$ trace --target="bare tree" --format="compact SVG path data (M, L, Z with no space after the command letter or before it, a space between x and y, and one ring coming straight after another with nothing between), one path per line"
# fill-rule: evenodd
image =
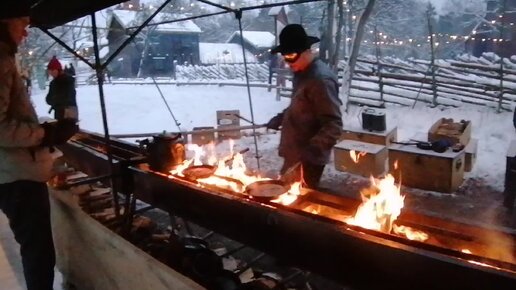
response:
M348 62L348 64L344 71L343 86L343 91L348 97L351 86L352 77L357 60L360 47L364 33L367 22L373 10L376 0L368 0L368 1L359 20L353 42L351 53ZM348 109L349 103L350 102L346 101L346 113Z

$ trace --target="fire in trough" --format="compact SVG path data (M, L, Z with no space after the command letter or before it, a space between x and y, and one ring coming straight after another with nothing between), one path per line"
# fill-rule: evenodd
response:
M143 201L268 253L291 263L335 280L358 285L396 285L395 289L442 289L443 285L450 289L505 289L516 281L516 251L514 245L516 238L513 234L422 215L402 210L404 197L399 193L399 188L390 177L375 182L375 186L362 192L363 202L304 188L300 183L284 184L276 180L249 173L244 163L242 153L230 154L230 158L212 159L204 164L201 159L206 152L198 147L196 158L184 162L167 173L150 170L146 164L129 165L135 196ZM253 192L253 184L266 184L264 192L274 192L263 198ZM73 141L66 146L75 146ZM373 272L376 279L370 279ZM195 168L191 173L188 168Z

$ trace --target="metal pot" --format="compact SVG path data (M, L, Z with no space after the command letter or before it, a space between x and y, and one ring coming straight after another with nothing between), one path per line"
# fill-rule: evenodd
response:
M148 157L149 166L151 170L167 173L175 166L183 163L186 157L184 142L181 133L173 134L169 134L166 133L153 136L152 141L148 139L139 142L141 147L145 149L145 152Z

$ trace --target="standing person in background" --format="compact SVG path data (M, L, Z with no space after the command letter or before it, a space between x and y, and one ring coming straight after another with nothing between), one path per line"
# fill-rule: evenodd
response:
M272 49L271 53L281 53L284 59L294 74L292 95L290 105L281 113L272 118L267 124L267 128L277 130L281 129L281 135L279 149L279 155L285 159L281 172L282 176L288 169L300 162L305 183L311 188L317 188L325 165L329 160L330 153L340 136L343 126L340 108L342 103L338 97L338 86L337 77L331 69L314 55L310 49L311 45L319 41L316 37L308 36L302 26L298 24L289 24L280 33L280 45Z
M51 106L49 113L54 112L54 118L58 120L65 118L78 120L78 111L76 99L75 81L73 77L63 71L63 67L57 58L54 56L47 65L48 74L54 79L50 82L49 91L46 97L47 104Z
M29 0L3 0L2 4L9 8L0 10L0 209L6 216L15 238L19 245L27 290L52 290L54 274L55 256L50 219L50 206L46 182L54 175L52 169L54 160L50 150L51 146L64 143L77 132L78 128L74 121L66 120L40 125L35 111L27 94L24 82L17 69L15 62L15 55L20 44L27 35L27 28L30 22L29 13L31 4Z

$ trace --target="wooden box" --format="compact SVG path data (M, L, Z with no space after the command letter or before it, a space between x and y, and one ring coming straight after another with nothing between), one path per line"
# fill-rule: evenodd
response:
M217 128L218 130L222 129L223 131L218 132L218 140L233 139L238 139L241 137L241 133L239 129L240 125L240 118L237 117L241 114L239 110L216 110L217 118ZM229 129L235 129L233 130L227 130Z
M386 146L350 140L343 140L336 144L334 148L334 161L336 170L348 172L364 176L379 176L385 173L386 160L388 155L387 148ZM357 155L361 152L365 152L365 155L358 157L357 162L353 160L350 154L353 149Z
M340 140L352 140L369 143L381 145L388 146L390 145L392 141L397 141L397 127L393 127L389 128L383 132L370 131L362 129L363 128L350 126L344 126Z
M476 159L478 148L478 139L472 138L471 139L466 146L464 150L465 150L465 160L464 171L467 172L471 172L474 165L476 161ZM421 132L417 132L411 139L411 140L416 141L427 142L428 140L428 136Z
M454 144L459 143L466 145L469 143L471 135L471 122L469 121L462 120L459 122L454 122L453 119L442 118L432 125L428 132L428 141L431 142L444 139L449 140Z
M456 191L463 182L465 158L465 151L454 152L450 149L443 153L438 153L431 150L422 150L413 145L404 145L394 144L389 147L389 164L390 172L396 179L400 183L400 176L402 185L426 190L449 193Z
M214 127L194 127L191 136L191 143L196 144L200 146L207 144L208 144L215 141L215 136Z
M471 172L473 168L476 161L478 149L478 139L472 138L466 146L465 149L465 167L464 171L467 172Z

